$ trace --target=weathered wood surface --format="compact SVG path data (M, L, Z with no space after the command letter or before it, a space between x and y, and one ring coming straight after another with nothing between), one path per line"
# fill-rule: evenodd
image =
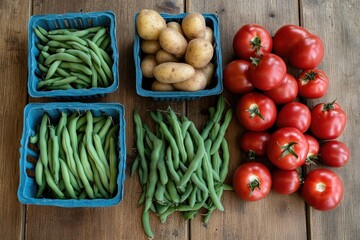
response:
M178 112L187 114L200 128L207 117L204 110L216 102L216 96L188 102L157 102L137 96L135 89L135 75L132 51L133 45L134 27L133 20L134 14L144 8L150 8L162 12L174 13L189 12L213 12L219 15L223 60L223 66L233 59L232 39L238 28L247 23L258 23L269 29L273 35L280 26L287 23L300 24L321 37L324 41L326 49L324 61L320 67L329 74L331 82L328 93L323 99L307 102L311 106L320 101L330 101L336 98L338 103L344 108L348 116L347 126L341 138L350 148L352 157L348 165L340 169L333 169L342 177L345 187L345 199L338 208L329 212L320 212L307 207L298 194L284 196L272 193L264 200L253 203L241 201L231 192L224 193L222 200L225 208L224 212L215 211L207 226L203 226L201 215L190 221L184 222L180 214L171 215L164 224L160 222L157 216L151 214L151 223L156 239L335 239L360 239L360 211L357 203L360 196L358 186L360 178L358 173L360 153L356 134L360 131L360 101L358 93L360 89L360 53L359 49L360 19L359 15L360 5L358 1L273 0L269 1L193 1L189 0L157 1L99 1L51 1L35 0L27 2L4 0L0 4L0 19L2 24L0 39L0 66L2 78L0 130L1 134L0 154L0 216L2 220L0 224L0 239L146 239L141 223L142 208L136 205L141 191L137 177L129 177L129 166L127 170L124 200L115 207L97 209L89 208L69 209L28 205L24 206L19 203L16 194L19 181L19 141L22 133L23 109L27 103L36 101L47 102L53 99L34 99L28 97L26 84L27 80L27 27L29 16L37 14L111 10L116 13L117 25L117 42L119 50L119 69L120 87L116 92L92 101L119 102L125 106L127 123L126 140L128 157L127 162L130 167L134 153L134 142L132 116L133 109L137 109L145 121L150 120L147 110L164 109L170 106ZM238 139L243 131L234 116L226 136L229 142L231 161L227 182L231 183L231 177L236 167L245 160L238 148ZM229 104L234 107L239 97L224 90L224 94Z

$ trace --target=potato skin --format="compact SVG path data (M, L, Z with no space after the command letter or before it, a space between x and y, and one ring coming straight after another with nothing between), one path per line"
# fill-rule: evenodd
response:
M214 75L215 71L215 67L213 63L209 62L204 68L198 69L196 70L198 70L204 73L204 74L206 78L207 83L206 87L209 87L211 85Z
M211 60L213 56L214 50L213 46L210 42L206 40L201 38L196 38L198 39L194 39L189 42L187 50L185 54L185 62L191 65L195 68L202 68L206 66Z
M177 58L173 55L162 49L160 49L156 54L156 59L158 63L159 64L167 62L177 62L179 61L178 58Z
M205 37L206 25L205 18L200 13L194 12L195 13L190 13L185 16L181 24L183 32L188 39L203 38Z
M136 25L137 31L139 35L142 39L151 40L158 40L161 31L166 28L166 22L164 18L162 18L160 14L156 11L149 9L144 9L142 10L141 10L137 17Z
M193 91L191 92L202 90L206 88L207 82L205 74L197 69L196 68L194 76L184 81L176 83L173 83L173 85L176 90L187 91Z
M151 90L154 91L173 91L175 90L172 84L168 83L163 83L156 80L154 80L153 84L152 82Z
M152 78L154 77L153 72L154 67L157 65L158 65L156 59L155 55L146 55L142 60L140 66L143 76L147 78Z
M179 63L168 62L157 65L154 69L153 72L155 78L159 81L165 83L174 83L184 81L194 76L195 74L195 70L191 65L184 63Z
M184 55L186 51L188 43L187 42L184 36L176 30L172 28L166 28L160 33L159 38L159 42L162 48L166 51L172 54L177 55Z
M160 44L158 40L142 40L140 46L142 51L147 54L153 54L153 55L157 53L161 48Z
M168 22L167 25L168 28L171 28L176 30L183 35L184 35L181 25L177 22L173 21L172 22Z
M214 38L213 31L210 27L206 27L205 35L204 39L208 40L209 42L214 43Z

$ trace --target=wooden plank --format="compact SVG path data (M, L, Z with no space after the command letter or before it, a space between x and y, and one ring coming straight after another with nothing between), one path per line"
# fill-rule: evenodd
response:
M215 211L207 226L203 226L199 215L191 223L191 239L306 239L306 216L304 204L299 195L295 194L288 196L284 196L271 192L267 198L257 202L245 202L237 198L233 192L225 192L222 199L223 204L225 208L225 212ZM226 1L221 2L217 1L187 1L187 12L213 12L218 14L221 26L221 38L223 58L223 67L233 59L232 42L233 37L238 29L243 25L249 23L256 23L268 28L273 35L276 30L284 24L288 23L299 24L299 10L297 1L246 1ZM229 173L226 182L231 184L231 178L236 167L247 160L241 156L238 145L238 140L243 130L239 125L235 115L225 136L229 143L230 153L230 160ZM189 118L197 119L199 128L207 116L199 116L207 107L215 104L217 97L212 97L199 100L188 109ZM229 104L234 108L240 96L232 94L225 89L224 94Z
M342 178L345 190L343 201L339 207L329 212L322 212L309 208L310 216L309 222L310 230L310 239L360 239L360 210L357 205L360 194L356 183L360 180L358 172L360 165L359 161L360 155L358 144L358 138L357 134L360 130L359 120L360 102L359 92L360 78L360 72L357 70L360 63L360 52L358 46L360 46L359 36L360 32L359 24L360 18L359 13L360 9L360 5L358 1L316 1L302 0L302 12L303 26L319 36L323 41L325 45L325 56L322 63L319 67L327 73L330 79L330 85L327 94L321 99L314 101L309 101L309 105L313 106L319 102L330 102L337 98L337 103L342 107L347 114L347 125L343 133L339 138L350 148L351 154L350 162L344 167L339 169L331 168L334 171ZM317 167L325 167L321 165Z
M133 121L132 114L134 109L138 110L144 122L148 122L150 118L147 110L164 109L171 105L175 111L183 112L186 104L179 102L155 102L151 99L138 96L135 90L135 70L133 56L134 25L133 20L135 13L144 8L152 9L162 12L178 13L183 12L183 1L149 1L145 2L139 1L123 1L119 2L109 1L77 1L75 5L73 1L68 0L55 2L35 0L33 6L33 14L59 13L81 11L92 11L111 10L116 14L117 22L117 40L119 51L119 69L120 87L116 92L99 99L88 100L92 102L98 101L119 102L125 106L126 124L126 143L128 156L124 200L116 207L92 209L88 208L82 209L67 209L51 207L28 206L26 233L27 239L125 239L129 238L138 239L147 239L143 231L141 221L142 207L137 207L137 202L140 196L141 188L137 176L129 178L129 171L134 153ZM182 219L180 215L169 217L165 224L160 224L159 218L152 213L151 218L151 224L155 236L159 239L165 239L171 236L181 239L186 239L188 235L188 225Z
M27 57L27 22L29 15L29 1L25 2L6 0L0 2L0 20L1 24L0 47L0 62L1 82L2 86L0 89L0 130L1 134L0 141L0 191L2 196L0 199L0 217L2 220L0 224L0 234L3 239L20 239L22 235L23 230L22 226L24 210L17 197L17 192L19 181L19 150L23 124L23 109L26 103L27 90L26 89L27 76L26 71Z

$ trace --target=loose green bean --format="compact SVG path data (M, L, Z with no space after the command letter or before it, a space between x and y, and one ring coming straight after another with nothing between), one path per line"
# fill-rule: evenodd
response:
M154 236L151 229L150 224L150 220L149 211L143 211L142 218L143 228L145 232L149 239L153 239L154 237Z
M143 170L143 180L142 184L146 183L148 179L148 166L145 158L144 145L144 141L143 143L144 137L144 133L143 131L141 119L139 115L136 111L133 112L133 116L135 127L135 134L137 151L140 157L140 163L141 167Z
M223 123L220 128L218 135L212 146L210 151L210 155L213 155L220 147L222 140L224 137L227 129L232 119L232 116L233 112L231 108L226 112L224 123L223 121Z

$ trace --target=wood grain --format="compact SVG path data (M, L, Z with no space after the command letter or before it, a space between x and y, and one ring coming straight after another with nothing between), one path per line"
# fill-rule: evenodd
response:
M310 239L360 239L360 210L358 206L359 192L358 184L360 179L358 172L360 165L359 161L360 153L357 134L360 130L359 98L360 74L358 67L360 64L360 43L359 36L360 32L359 17L360 5L358 1L306 1L302 1L303 9L303 25L312 32L320 36L325 45L325 55L322 63L319 67L327 73L330 79L330 84L328 92L323 98L315 101L309 101L309 105L314 105L320 102L330 102L336 99L337 103L343 108L347 115L347 125L339 140L341 140L350 148L351 158L348 164L342 168L330 168L342 178L345 190L343 201L339 207L329 212L322 212L309 208L309 213ZM325 167L321 165L317 167Z
M20 1L3 0L0 4L0 20L1 24L0 47L0 66L1 78L0 99L0 130L1 134L0 139L0 191L1 195L0 202L0 214L1 218L0 229L0 235L2 239L20 239L23 233L23 217L24 209L17 198L17 192L19 181L19 155L20 141L22 130L22 125L23 109L26 103L26 87L27 77L26 73L27 55L27 22L29 15L29 2L23 3ZM17 7L22 4L21 8Z

